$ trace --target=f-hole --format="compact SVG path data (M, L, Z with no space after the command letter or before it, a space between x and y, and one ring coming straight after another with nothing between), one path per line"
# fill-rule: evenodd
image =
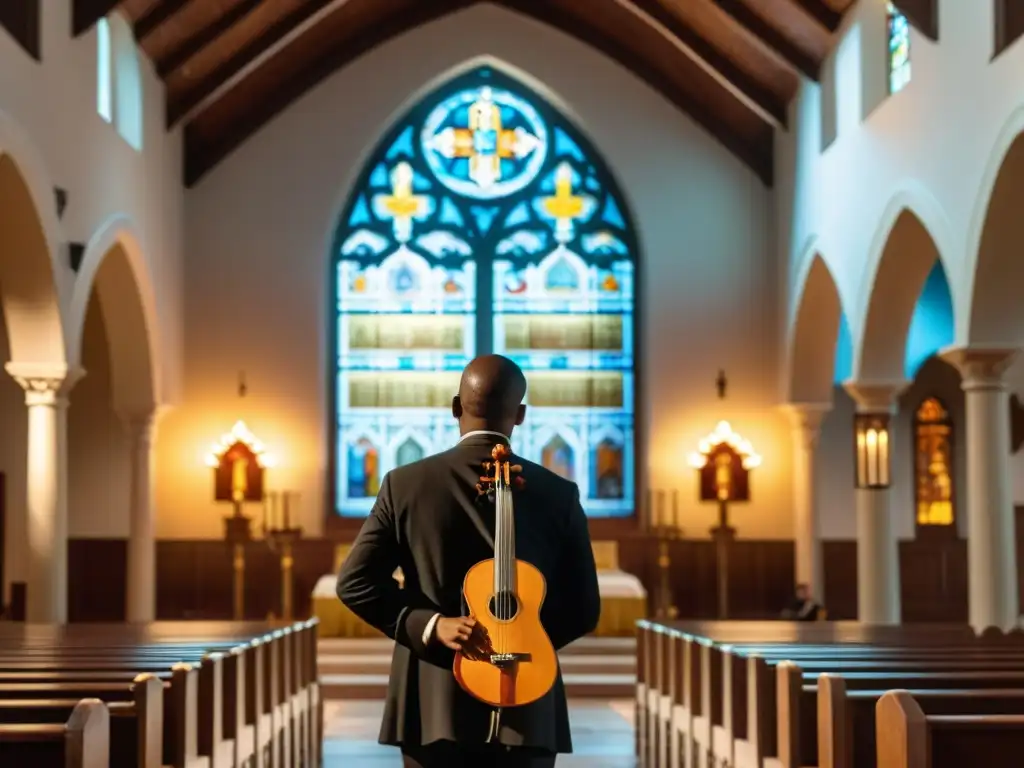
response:
M514 592L505 590L495 593L490 599L488 606L489 611L492 617L499 621L507 622L513 620L518 613L519 608L518 599Z

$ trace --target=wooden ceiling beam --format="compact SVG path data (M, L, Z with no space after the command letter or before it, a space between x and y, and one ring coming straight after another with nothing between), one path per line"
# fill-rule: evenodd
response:
M937 0L893 0L893 4L907 19L912 26L933 42L937 42L939 38L939 12Z
M6 30L25 52L37 61L41 61L41 19L40 0L22 0L18 2L4 2L0 1L0 27Z
M186 65L189 60L214 42L235 25L263 4L264 0L243 0L214 21L183 40L180 45L156 62L157 73L162 79Z
M711 44L691 26L672 13L660 0L631 0L633 5L663 27L726 80L736 87L748 99L773 117L783 126L787 124L788 99L767 87L745 70L740 67L726 54Z
M161 0L136 21L134 25L134 33L137 40L141 43L166 22L194 0Z
M72 37L78 37L92 28L99 20L104 18L117 9L122 0L73 0L72 7Z
M819 81L820 69L822 63L796 45L791 40L749 8L742 0L713 0L716 4L738 24L757 37L795 68L814 81Z
M311 88L359 56L398 35L478 0L440 0L430 3L414 0L349 0L304 35L294 40L260 65L185 126L185 183L190 187L267 122ZM584 14L571 11L552 0L539 4L532 0L500 0L499 4L550 25L598 49L625 66L687 114L752 169L767 186L772 185L774 127L684 53L675 49L670 75L666 68L650 62L643 54L645 41L634 41L630 48L589 21L599 3L587 4ZM628 9L611 0L600 8L627 14L617 21L625 23L643 23ZM651 28L652 39L664 40L660 33Z
M842 20L842 15L823 3L822 0L791 0L793 4L800 8L816 21L830 32L835 32L838 28Z
M209 77L202 80L179 97L168 99L167 117L168 125L172 126L188 113L265 52L273 48L293 30L330 4L331 0L308 0L305 4L281 18L247 43L242 49L228 59Z

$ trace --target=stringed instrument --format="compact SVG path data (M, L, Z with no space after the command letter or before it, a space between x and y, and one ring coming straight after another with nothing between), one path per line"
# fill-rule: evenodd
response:
M497 444L492 451L492 461L484 463L484 473L477 488L480 495L492 500L495 506L494 558L475 564L465 576L463 592L470 614L483 630L488 642L486 652L470 657L460 652L456 654L453 670L457 681L465 691L479 700L500 709L528 704L546 695L554 685L558 672L556 652L541 622L540 612L546 593L546 582L540 571L531 564L515 557L515 526L512 489L523 486L522 467L511 463L512 456L507 445Z

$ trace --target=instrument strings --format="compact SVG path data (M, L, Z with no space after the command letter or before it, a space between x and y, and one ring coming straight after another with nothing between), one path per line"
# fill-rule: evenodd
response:
M514 593L515 560L514 549L514 513L509 474L509 463L498 463L496 470L495 499L496 522L495 611L500 622L498 634L499 647L497 653L506 653L506 623L512 619L514 613L516 600Z

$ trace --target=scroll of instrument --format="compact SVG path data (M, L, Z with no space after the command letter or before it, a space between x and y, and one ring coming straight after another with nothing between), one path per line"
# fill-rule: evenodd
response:
M485 463L478 490L495 504L494 558L474 565L465 576L463 591L469 613L483 628L490 642L486 653L469 656L457 652L453 668L456 679L463 689L477 699L498 708L525 705L540 699L554 686L558 670L556 652L540 620L540 612L546 593L546 580L535 566L516 558L513 500L513 487L523 487L522 467L511 463L511 454L507 446L499 443L492 451L493 461Z

